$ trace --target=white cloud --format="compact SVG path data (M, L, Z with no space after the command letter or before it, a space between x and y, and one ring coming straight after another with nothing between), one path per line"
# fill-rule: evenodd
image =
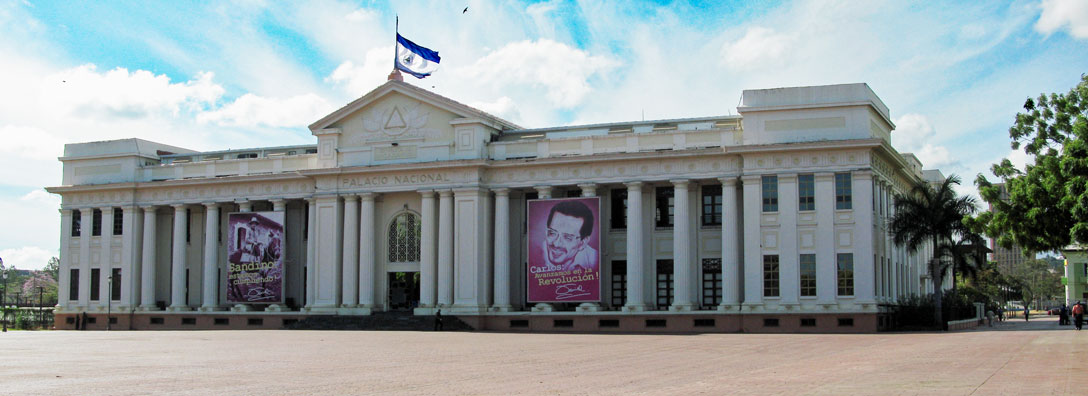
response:
M937 134L927 117L919 114L906 114L894 120L897 127L892 133L893 146L902 153L912 153L921 161L924 168L929 169L939 168L947 172L947 167L959 167L960 163L945 146L936 143Z
M515 123L520 123L520 111L514 100L504 95L494 102L471 102L468 105L490 114L497 116Z
M63 145L65 141L39 128L26 126L12 125L0 125L0 137L5 141L0 146L0 154L7 156L30 159L55 161L63 152Z
M1066 29L1072 37L1080 39L1088 39L1088 1L1080 0L1043 0L1041 4L1042 11L1038 20L1034 26L1035 30L1048 35L1060 29Z
M216 110L200 113L196 118L199 123L214 123L226 126L253 127L263 126L270 127L303 127L332 111L333 107L328 101L312 93L288 98L268 98L247 93L233 102Z
M512 87L542 87L545 91L545 95L551 105L561 108L569 108L579 105L592 89L588 81L593 76L619 66L620 62L605 56L593 55L579 49L547 39L533 41L522 41L509 44L479 59L474 63L458 73L485 84Z
M118 68L102 73L97 72L95 64L86 64L45 77L42 86L42 101L77 117L90 118L120 118L135 119L158 115L177 116L181 110L194 110L213 105L224 94L224 88L212 82L214 75L210 73L200 73L192 80L181 83L172 83L167 75L157 75L145 70L128 71L124 68Z
M357 64L351 60L347 60L341 63L325 80L338 86L351 97L359 97L385 82L389 73L392 72L392 60L393 46L386 46L372 49L366 52L365 59L362 64Z
M735 42L726 42L721 49L722 63L735 70L752 70L774 66L781 64L783 56L789 48L793 39L789 35L778 33L771 29L762 27L753 27L748 29L744 36Z
M61 200L59 196L49 193L44 190L33 190L19 198L21 201L44 206L55 209L60 208Z
M0 250L0 256L3 260L3 263L6 268L14 267L18 269L29 269L38 270L43 269L51 257L57 256L57 252L53 252L36 246L24 246L26 247L12 248Z

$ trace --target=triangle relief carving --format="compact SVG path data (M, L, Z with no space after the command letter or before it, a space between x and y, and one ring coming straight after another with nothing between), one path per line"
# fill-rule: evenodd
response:
M380 105L376 106L365 113L362 121L365 133L356 136L352 142L361 144L381 142L405 140L422 139L441 135L441 130L426 127L431 113L419 102L407 105Z

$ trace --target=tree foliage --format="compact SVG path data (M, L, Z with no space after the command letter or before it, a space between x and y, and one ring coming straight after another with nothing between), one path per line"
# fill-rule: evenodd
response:
M974 197L957 195L952 186L960 184L960 179L952 174L942 184L935 188L926 183L917 184L909 194L896 197L894 203L896 210L889 227L895 243L914 251L929 243L935 250L935 257L928 261L927 269L935 290L934 301L934 316L936 323L942 323L942 299L941 286L945 272L952 261L940 260L942 247L955 245L957 238L962 241L971 241L974 237L963 220L974 213L976 209Z
M1065 94L1042 94L1036 99L1027 99L1023 107L1025 112L1017 114L1014 124L1009 130L1013 150L1021 149L1034 160L1023 169L1019 169L1006 158L991 167L992 172L1005 183L1008 199L1003 199L1001 189L981 174L975 179L982 198L994 208L972 220L974 226L997 239L998 244L1007 247L1017 244L1026 252L1055 251L1073 243L1088 244L1088 75L1082 75L1080 83Z

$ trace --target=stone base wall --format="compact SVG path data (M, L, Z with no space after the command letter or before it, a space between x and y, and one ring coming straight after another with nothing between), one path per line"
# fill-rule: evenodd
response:
M308 315L295 313L279 314L239 314L192 312L183 313L167 312L116 313L109 316L115 321L110 326L111 330L241 330L280 329L304 318ZM58 313L55 317L55 330L75 330L80 313ZM86 330L106 330L107 313L88 313Z

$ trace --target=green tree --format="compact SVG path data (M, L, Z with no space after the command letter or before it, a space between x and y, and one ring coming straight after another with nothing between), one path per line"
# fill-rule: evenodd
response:
M1001 189L981 174L975 179L982 199L990 204L994 210L980 214L974 221L987 234L995 237L1000 245L1010 247L1014 244L1019 245L1026 253L1058 250L1072 243L1088 244L1088 75L1082 75L1080 82L1066 94L1042 94L1036 99L1028 98L1024 105L1025 112L1017 114L1014 124L1009 130L1013 150L1022 149L1033 161L1020 170L1006 158L991 167L992 172L1005 183L1007 198L1003 197Z
M957 290L957 273L962 274L967 277L974 278L979 270L986 262L986 255L989 251L984 238L979 234L962 229L957 238L950 238L941 243L936 250L935 256L948 259L951 270L953 290Z
M60 262L59 258L54 256L49 259L46 265L43 270L51 275L52 279L59 279L59 270Z
M915 186L909 194L896 197L894 203L896 212L891 221L890 228L895 243L914 251L929 243L936 249L944 244L948 244L957 236L962 238L970 233L962 219L974 213L975 201L971 196L958 196L952 187L960 184L960 179L952 174L942 184L935 188L924 182ZM934 315L937 323L942 325L942 297L941 284L949 263L941 259L940 255L936 255L928 261L927 269L934 289Z

